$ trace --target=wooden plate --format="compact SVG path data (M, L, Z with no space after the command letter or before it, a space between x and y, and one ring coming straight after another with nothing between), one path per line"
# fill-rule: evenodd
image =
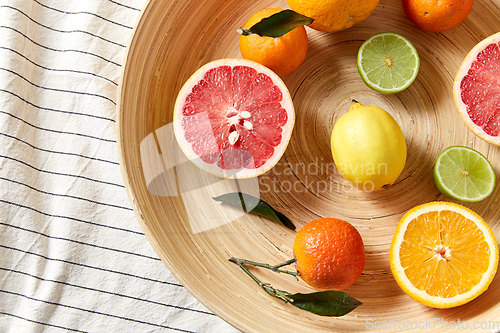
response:
M291 140L282 160L268 173L248 183L214 179L181 158L170 131L173 108L177 94L185 80L202 65L214 59L240 56L237 30L255 11L268 7L288 8L285 1L197 0L151 0L145 8L135 30L124 65L118 109L118 142L124 181L139 222L155 251L180 282L205 305L232 325L245 332L303 332L362 331L392 323L391 331L403 331L431 322L431 331L452 331L459 322L467 322L470 329L476 321L484 326L500 318L500 277L496 277L488 290L477 299L461 307L443 310L426 307L409 298L398 287L389 269L388 249L396 226L403 213L416 205L443 199L434 184L432 173L433 164L440 151L451 145L463 145L475 148L486 155L500 175L500 149L481 140L466 128L455 109L452 94L453 77L467 52L480 40L500 30L500 1L475 1L471 14L460 26L444 33L428 33L417 29L406 19L400 0L382 0L369 19L348 30L327 34L308 29L310 43L306 60L298 70L284 78L294 100L297 119ZM345 291L365 303L347 316L337 318L325 318L302 311L269 296L240 269L227 261L232 256L276 264L292 257L292 246L295 233L266 219L240 213L213 202L211 196L234 190L237 185L247 189L256 188L263 199L288 216L298 228L318 217L339 217L352 223L362 234L366 249L366 264L361 279ZM334 122L347 110L352 97L363 103L382 107L392 114L401 126L407 141L408 157L404 171L394 186L380 192L363 192L352 188L340 176L331 159L329 141ZM394 31L407 37L416 47L421 58L421 67L417 79L406 91L393 95L382 95L367 88L361 80L356 67L356 55L361 43L373 34L381 31ZM500 240L499 185L493 194L482 202L468 206L485 218ZM313 292L303 281L255 268L255 275L277 287L292 292Z

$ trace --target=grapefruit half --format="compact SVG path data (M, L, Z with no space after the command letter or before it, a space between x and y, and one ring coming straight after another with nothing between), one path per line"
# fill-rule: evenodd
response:
M459 113L465 123L471 131L484 140L495 145L500 146L500 33L496 33L478 43L468 54L463 61L455 77L453 89L454 99Z
M293 103L287 87L275 73L266 67L250 60L240 59L219 59L206 64L196 71L186 82L179 92L175 105L173 122L175 137L186 157L204 171L223 178L248 178L260 175L272 168L282 156L290 139L295 119Z

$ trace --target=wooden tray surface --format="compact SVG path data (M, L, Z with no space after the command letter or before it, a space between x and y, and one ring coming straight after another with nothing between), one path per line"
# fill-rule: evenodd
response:
M440 151L451 145L465 145L481 151L492 163L496 173L500 176L500 149L479 139L464 125L455 108L452 93L453 78L467 52L480 40L500 30L500 1L475 1L471 14L460 26L443 33L424 32L412 25L404 14L400 0L382 0L369 19L347 30L327 35L308 28L309 48L306 60L298 70L283 78L293 97L296 111L296 124L288 147L282 159L270 172L252 181L239 182L243 189L260 188L260 197L288 216L298 229L311 220L321 217L335 217L347 220L359 230L365 242L366 264L361 278L345 291L365 303L345 317L329 318L314 315L270 297L240 269L227 261L232 256L275 264L291 258L294 232L263 218L240 214L213 202L211 196L235 190L235 182L216 179L201 172L189 162L175 168L166 167L169 158L178 162L178 152L168 131L177 94L184 82L202 65L214 59L240 57L237 30L254 12L267 7L289 8L285 1L187 0L151 0L145 8L136 28L124 63L117 117L119 152L124 181L137 218L154 250L179 281L206 306L235 327L246 332L350 332L369 331L376 324L393 321L390 332L407 331L411 325L433 321L433 331L453 331L452 325L443 326L436 321L479 323L500 320L500 276L496 277L488 290L477 299L463 306L444 310L434 309L420 304L405 295L397 285L390 271L388 251L394 230L401 216L414 206L436 200L445 200L435 186L432 174L433 163ZM348 108L353 97L366 105L377 105L391 113L400 125L407 141L408 155L406 166L395 184L386 191L364 192L354 189L342 178L333 164L329 144L333 124ZM394 31L407 37L416 47L422 60L417 80L406 91L393 95L383 95L370 90L361 80L356 67L357 50L368 37L381 31ZM500 240L499 185L489 198L479 203L467 205L486 220ZM293 278L256 268L254 274L276 287L292 292L313 292L306 284ZM158 175L158 167L165 166L166 172ZM162 162L155 147L162 150Z

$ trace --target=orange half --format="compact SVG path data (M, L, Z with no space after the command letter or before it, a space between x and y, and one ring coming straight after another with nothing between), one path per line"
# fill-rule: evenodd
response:
M481 217L471 210L458 204L446 202L431 202L413 208L404 215L397 227L390 247L390 264L392 272L398 284L404 292L414 299L428 306L439 308L448 308L462 305L476 298L486 290L495 276L499 259L499 250L493 231Z

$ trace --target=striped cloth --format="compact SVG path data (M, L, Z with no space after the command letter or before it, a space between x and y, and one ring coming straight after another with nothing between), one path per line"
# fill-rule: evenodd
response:
M149 245L136 220L127 198L119 167L115 134L115 110L119 77L127 43L146 0L0 0L0 332L24 333L29 332L236 332L233 328L196 301L165 267Z

